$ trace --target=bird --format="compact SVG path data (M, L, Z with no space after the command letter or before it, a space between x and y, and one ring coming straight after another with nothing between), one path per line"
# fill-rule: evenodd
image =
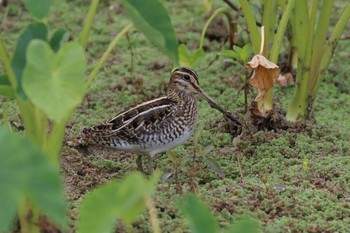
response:
M111 119L101 124L83 129L78 139L79 145L98 145L139 154L138 155L136 162L139 171L147 174L143 169L142 156L147 155L147 169L149 174L153 172L152 162L152 158L156 155L164 152L180 145L190 138L194 131L198 120L198 110L197 101L194 95L196 93L210 104L211 107L217 109L237 125L241 125L240 121L220 106L207 94L200 87L197 73L192 69L185 67L180 67L172 72L166 92L161 96L134 106L121 112Z

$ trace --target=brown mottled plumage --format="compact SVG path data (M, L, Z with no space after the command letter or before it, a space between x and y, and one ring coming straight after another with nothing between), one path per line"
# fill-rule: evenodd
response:
M196 99L193 97L193 93L197 93L209 103L213 107L219 110L236 123L240 124L238 120L228 113L218 105L207 95L199 88L198 76L193 70L186 68L181 68L176 70L172 73L167 92L161 97L142 103L122 112L110 120L102 124L88 128L83 129L79 142L81 144L97 144L122 150L145 154L152 158L154 155L175 147L185 142L192 134L195 128L198 116L198 112ZM138 168L143 171L142 166L141 154L137 160ZM151 170L150 162L147 169Z

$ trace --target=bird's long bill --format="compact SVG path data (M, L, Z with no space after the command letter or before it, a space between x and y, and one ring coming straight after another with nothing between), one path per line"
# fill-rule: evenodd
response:
M209 103L211 107L216 109L223 113L224 115L232 121L233 121L239 125L241 125L240 121L225 110L213 100L210 96L205 93L202 89L198 88L198 94L203 98Z

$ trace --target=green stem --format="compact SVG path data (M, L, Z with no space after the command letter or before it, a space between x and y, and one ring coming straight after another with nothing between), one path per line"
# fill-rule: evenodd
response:
M270 53L269 60L274 63L276 63L278 62L278 58L281 47L285 34L285 33L290 16L295 3L295 0L289 0L286 6L284 11L280 22L279 23L279 24L276 35L274 39L273 45Z
M346 26L350 18L350 4L349 2L337 23L331 36L327 42L324 51L319 71L319 76L316 81L314 85L309 88L311 88L312 98L316 98L315 97L319 89L321 81L322 81L324 73L327 69L329 65L329 63L331 59L338 42L338 41Z
M35 118L34 107L30 101L28 100L24 100L19 97L17 97L17 103L20 111L24 126L26 135L33 143L36 143L36 137L37 139L36 132L36 122Z
M307 1L301 0L297 0L295 7L296 14L295 16L297 20L296 27L296 30L300 33L296 35L297 37L297 42L299 58L297 74L297 79L293 97L288 109L286 118L290 121L294 122L300 117L305 118L307 114L308 98L308 92L310 76L310 71L312 51L314 30L314 23L317 10L318 0L312 0L310 11L308 13L307 6Z
M26 198L24 198L21 200L20 201L18 209L19 220L21 229L21 233L26 233L30 232L28 230L27 213L28 211Z
M266 40L264 44L264 46L263 50L267 52L268 54L268 46L271 41L271 39L273 38L274 30L273 31L274 22L276 17L277 16L273 17L270 16L275 15L276 11L276 0L267 0L263 6L263 20L264 32Z
M200 39L199 48L203 48L204 38L205 40L205 34L207 30L207 29L210 24L218 15L223 14L227 17L230 27L230 33L231 31L231 25L232 19L229 13L229 10L225 8L218 8L210 17L206 22L202 30L202 31Z
M20 221L21 233L38 233L40 232L39 225L38 225L40 213L38 209L29 202L28 198L24 197L20 201L18 209L19 221Z
M317 80L319 72L321 60L324 55L324 50L328 32L329 28L330 21L332 13L334 0L326 0L328 1L324 1L319 19L317 28L316 32L314 36L314 42L312 51L313 51L312 57L311 72L310 85L309 94L311 94L313 88Z
M258 54L260 49L260 34L258 28L256 24L256 21L253 14L249 4L247 1L248 0L240 0L240 4L242 8L248 27L249 35L250 33L250 38L255 55L256 54Z
M34 110L34 117L36 124L35 123L36 127L35 131L36 133L36 143L39 147L43 149L47 136L48 124L48 120L44 112L43 112L38 108L36 106L32 105L32 107Z
M131 29L132 25L130 24L126 26L125 26L119 34L115 36L115 37L110 43L107 49L102 56L95 67L92 71L88 78L88 79L86 82L86 86L89 87L89 86L95 77L97 73L100 69L108 56L111 52L115 46L124 35Z
M56 166L59 167L60 163L60 155L62 147L62 144L64 136L65 125L67 121L63 120L60 122L54 122L46 143L44 148L44 152L49 156L49 160Z
M99 4L99 0L93 0L90 6L88 14L84 24L84 27L82 31L78 40L78 41L83 48L85 48L87 42L88 36L92 26L94 16L95 16L98 4Z
M13 89L14 90L18 89L17 88L17 83L16 78L11 68L9 55L5 45L3 42L2 38L0 36L0 60L1 60L3 64L7 75Z

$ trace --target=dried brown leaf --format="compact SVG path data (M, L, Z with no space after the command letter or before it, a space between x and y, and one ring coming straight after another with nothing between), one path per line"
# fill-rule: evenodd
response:
M271 89L279 76L280 72L280 71L279 67L275 64L271 62L262 55L258 54L253 57L251 61L246 64L246 67L249 67L254 69L253 76L249 79L249 83L254 87L258 89L258 94L255 99L255 101L257 101L263 98L266 92Z
M284 86L284 87L289 85L293 85L294 83L293 75L290 72L285 74L280 74L277 80L277 83L282 86Z

